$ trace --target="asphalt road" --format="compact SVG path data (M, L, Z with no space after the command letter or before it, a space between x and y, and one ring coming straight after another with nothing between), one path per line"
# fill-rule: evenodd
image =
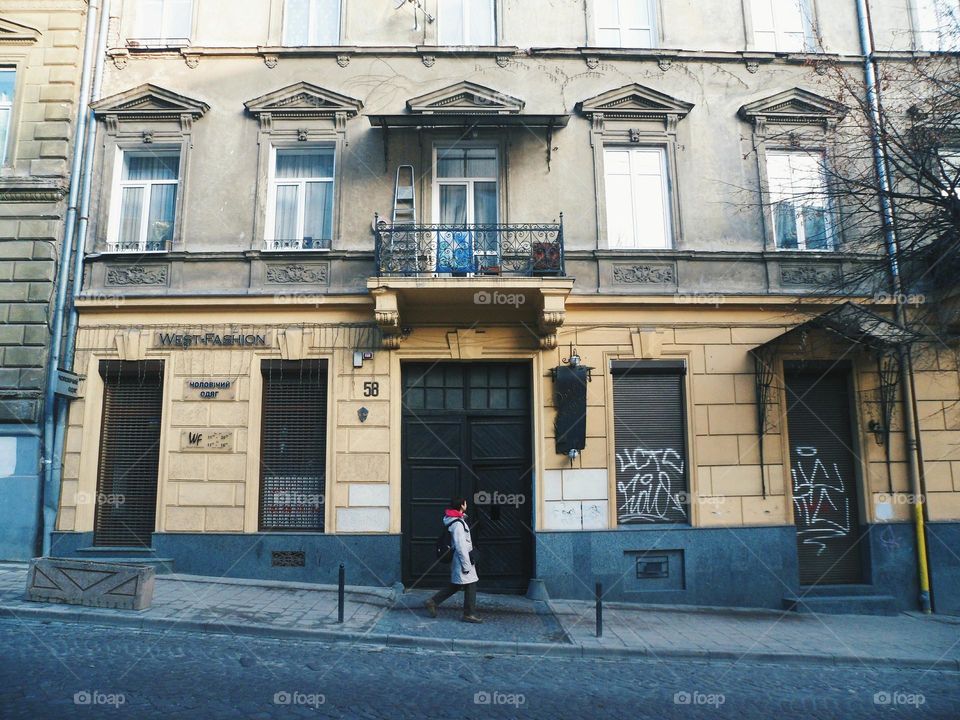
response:
M713 718L759 719L960 718L960 674L915 670L683 661L554 659L549 657L499 657L196 633L147 631L59 623L0 619L0 718L197 718L201 719L299 717L324 718L627 718Z

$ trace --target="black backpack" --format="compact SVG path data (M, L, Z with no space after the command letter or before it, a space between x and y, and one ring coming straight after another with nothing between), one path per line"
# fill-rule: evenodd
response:
M450 526L445 526L437 538L435 545L436 562L443 564L448 564L452 562L453 556L453 548L452 533L450 529L452 526L452 522ZM464 522L459 519L454 522Z

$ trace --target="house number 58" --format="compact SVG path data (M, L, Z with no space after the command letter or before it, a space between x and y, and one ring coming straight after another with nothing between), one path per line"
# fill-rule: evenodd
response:
M363 397L379 397L379 383L375 381L368 381L363 383Z

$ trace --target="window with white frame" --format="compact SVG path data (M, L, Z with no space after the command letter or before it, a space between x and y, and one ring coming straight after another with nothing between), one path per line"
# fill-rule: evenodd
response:
M193 0L139 0L137 8L136 37L141 39L162 40L189 40L192 32Z
M491 46L496 44L494 0L439 0L438 9L438 33L440 45L468 45Z
M112 200L109 240L110 249L116 251L142 252L168 250L174 235L176 220L177 195L180 172L180 149L157 149L149 151L125 151L118 153L115 185Z
M799 151L767 151L766 164L774 233L777 248L787 250L832 250L833 246L826 178L824 168L825 158L822 153Z
M756 49L780 52L802 52L810 49L809 30L812 24L807 0L751 0L751 18Z
M661 147L606 147L604 151L604 170L606 201L607 239L609 248L668 248L672 246L672 228L666 150Z
M6 163L13 115L13 100L16 76L16 71L8 68L0 68L0 164Z
M493 147L460 147L437 148L434 196L435 215L440 223L460 225L475 224L496 224L498 220L498 172L497 149Z
M340 44L341 0L285 0L283 23L283 44L289 46L327 46Z
M921 50L934 51L956 50L960 44L960 3L956 0L915 0L915 7L917 46Z
M644 48L653 48L658 46L658 39L656 15L657 11L657 0L596 0L595 10L596 18L596 35L597 45L605 47Z
M333 234L335 146L331 143L291 148L273 147L266 226L267 230L266 244L268 249L284 249L305 250L330 248Z

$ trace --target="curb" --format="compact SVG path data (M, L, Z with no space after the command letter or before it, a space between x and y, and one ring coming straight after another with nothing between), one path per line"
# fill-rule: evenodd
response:
M545 656L601 659L625 659L629 658L655 660L744 661L762 663L794 663L821 666L916 669L960 672L960 660L878 657L861 658L854 656L789 653L747 653L682 649L651 650L646 648L604 647L596 645L557 644L529 642L439 638L316 629L290 628L257 623L234 624L187 620L182 621L91 612L78 612L56 608L15 608L0 605L0 618L64 621L114 627L192 631L260 637L311 640L405 648L425 648L472 654L494 654L512 656Z

